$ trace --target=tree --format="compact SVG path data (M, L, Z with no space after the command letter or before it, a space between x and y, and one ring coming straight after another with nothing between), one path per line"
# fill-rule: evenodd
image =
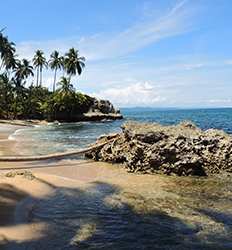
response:
M43 108L46 103L47 103L49 98L51 95L47 88L30 86L28 89L28 94L26 100L24 101L25 105L24 112L25 117L32 119L44 119L44 112Z
M2 74L0 74L0 117L4 117L8 118L10 117L10 113L12 110L12 104L14 96L13 95L13 89L12 84L8 77L6 73Z
M70 82L72 76L77 74L79 75L81 74L83 69L85 66L85 58L83 57L79 57L79 51L74 49L75 48L71 48L65 55L64 62L64 66L66 71L69 76Z
M12 69L16 66L15 55L15 45L12 41L11 43L6 36L5 37L1 31L0 34L0 56L1 60L0 71L4 65L6 70Z
M66 77L61 77L61 79L58 84L61 87L58 90L58 92L63 94L66 95L72 93L76 92L75 91L73 85L70 83L70 79Z
M0 70L2 70L0 74L0 118L16 118L23 119L27 118L32 119L44 119L46 118L52 120L57 119L65 121L71 121L77 119L79 115L89 110L89 108L93 102L92 98L80 93L76 93L74 87L71 83L71 77L75 75L80 75L85 65L85 58L79 56L78 51L72 48L63 56L60 56L58 51L54 50L50 57L48 64L43 51L39 50L36 51L32 61L36 72L36 86L27 87L27 81L30 76L34 76L33 67L27 59L18 60L16 53L15 44L8 40L8 37L3 34L3 30L0 29ZM53 94L48 88L42 87L42 77L43 69L49 65L54 72ZM57 84L57 70L63 69L63 76ZM56 84L60 87L56 91ZM67 76L63 77L65 73Z
M39 79L40 77L40 86L42 86L42 73L43 67L47 67L47 63L46 59L44 55L44 52L40 50L37 50L35 53L35 55L33 59L33 64L34 66L37 70L37 75L36 86L38 86L39 84Z
M54 69L54 77L53 88L53 92L55 92L56 82L56 78L57 70L62 68L63 66L63 57L61 57L59 56L59 52L55 50L51 55L50 57L49 64L50 67L53 71Z
M16 80L21 81L29 77L30 76L34 76L33 69L33 67L31 66L29 61L25 59L23 59L21 63L20 60L17 64L17 66L15 70L14 69Z
M62 75L64 78L65 72L65 57L63 56L60 57L62 69Z

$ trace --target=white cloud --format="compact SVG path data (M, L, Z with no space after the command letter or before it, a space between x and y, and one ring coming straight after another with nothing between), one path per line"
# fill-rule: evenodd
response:
M100 98L108 99L118 106L153 106L198 105L229 105L231 101L222 97L228 97L228 93L231 93L231 83L230 85L232 60L209 58L205 55L199 55L190 51L187 55L179 54L173 57L157 57L147 56L143 59L134 53L139 50L166 38L182 34L192 30L192 21L197 20L192 18L192 10L187 1L178 1L176 5L160 15L160 9L151 10L148 15L142 18L136 23L118 32L104 33L85 36L80 37L76 36L47 41L26 41L17 45L18 51L21 57L32 58L34 52L37 48L44 50L47 56L55 49L59 50L62 53L66 52L70 47L75 47L79 49L81 54L87 58L87 66L83 73L80 77L73 78L73 83L77 89L87 93L92 94ZM51 88L53 81L53 73L50 71L44 71L44 85ZM156 1L151 1L152 6ZM59 71L58 76L62 75Z
M204 67L205 66L207 66L205 64L201 63L197 63L193 64L186 64L182 65L183 69L187 70L191 70L200 69Z
M226 99L213 99L209 100L209 103L214 104L232 104L232 99L228 98Z
M165 13L160 17L154 16L144 21L141 21L122 31L117 33L97 34L91 36L75 37L46 41L27 41L19 43L17 47L19 55L22 57L31 58L33 55L35 50L39 48L45 51L48 56L55 48L63 53L70 47L77 47L80 51L89 61L94 60L111 59L127 55L138 50L165 38L179 35L192 29L190 20L191 12L186 5L186 1L179 1L176 5Z
M147 82L139 82L123 87L114 88L110 88L103 90L102 90L96 93L92 93L93 96L103 99L108 99L118 106L154 106L155 104L159 104L165 101L166 99L165 97L160 95L158 88L155 88L154 86Z

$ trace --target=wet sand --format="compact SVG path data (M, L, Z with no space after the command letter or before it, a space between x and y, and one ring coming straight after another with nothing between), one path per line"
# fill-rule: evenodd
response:
M0 156L3 155L11 155L18 151L16 150L17 145L16 141L8 139L10 135L14 133L16 130L21 129L26 127L24 126L15 125L3 123L0 122Z
M231 235L232 231L232 202L230 198L232 193L231 177L219 178L189 178L154 175L140 175L127 173L122 166L84 160L66 159L57 161L25 162L0 162L0 247L8 249L63 249L64 245L68 249L86 249L232 249ZM31 172L35 178L24 174L25 170ZM19 174L14 176L15 171ZM63 239L60 235L65 235Z
M75 189L86 189L95 183L104 183L110 186L120 187L126 195L134 193L141 196L144 191L148 197L147 191L149 186L155 184L160 191L156 192L156 196L162 196L161 189L164 184L162 177L155 178L146 177L146 182L141 182L141 176L128 174L123 168L119 168L105 163L96 163L91 161L77 160L63 160L56 162L52 162L0 163L0 205L0 221L3 221L0 225L0 233L3 245L11 245L11 242L16 242L38 240L43 237L42 232L46 228L46 224L37 223L28 223L30 212L36 204L37 199L44 199L60 188ZM20 175L13 177L6 177L7 173L11 172L16 171L30 170L37 179L31 180ZM109 197L105 200L111 204L121 203L115 195L115 200ZM23 212L17 214L17 219L15 212L19 210L23 206ZM21 202L29 199L26 205ZM22 220L20 224L16 223L18 219ZM144 209L143 204L139 204L143 206L138 209ZM7 195L7 199L3 198ZM140 189L140 195L138 192Z
M79 216L91 221L84 225L75 236L78 243L91 239L95 231L95 227L99 227L97 219L93 222L90 218L99 212L99 208L89 215L86 208L81 208L83 201L80 202L78 197L89 190L105 193L104 198L98 198L94 203L102 199L101 207L104 203L104 221L108 211L115 210L118 226L120 228L121 209L126 206L135 218L146 222L139 222L138 226L133 227L135 237L142 234L139 230L148 230L146 237L151 240L153 236L163 240L157 243L162 245L167 240L171 244L160 249L187 249L187 245L192 249L231 249L232 217L232 201L228 198L232 194L231 183L231 179L226 181L218 179L185 178L154 175L142 175L130 174L120 167L98 162L71 160L63 160L58 162L8 163L0 164L1 172L0 183L0 192L4 198L4 191L10 194L8 199L0 200L5 206L1 206L0 215L4 217L4 224L0 226L0 235L8 249L16 249L17 244L24 244L26 249L35 249L30 247L31 242L41 244L51 230L51 221L46 218L54 215L49 210L41 215L38 221L31 220L31 214L36 207L39 199L53 205L55 209L63 211L59 205L59 199L55 198L57 191L61 192L67 206L67 202L76 203L74 211L80 210L81 214L76 215L73 219ZM11 169L15 171L30 170L37 179L31 180L22 176L10 177L4 177ZM51 235L51 246L41 246L41 249L59 249L54 247ZM70 191L72 194L71 199L66 197ZM90 194L84 196L88 203ZM54 232L61 230L53 226ZM124 249L131 249L124 243ZM121 249L116 243L116 248L111 249ZM149 235L151 230L155 235ZM157 239L153 238L152 245ZM94 205L91 202L88 208ZM74 235L68 240L73 240ZM62 215L66 217L67 213Z

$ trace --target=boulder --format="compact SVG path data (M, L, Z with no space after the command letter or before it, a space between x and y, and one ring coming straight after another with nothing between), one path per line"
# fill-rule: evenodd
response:
M122 125L122 132L113 137L109 136L104 136L98 139L96 144L108 141L106 145L99 149L88 153L86 156L95 160L105 161L115 163L123 163L129 172L150 173L161 173L171 175L187 176L192 175L205 176L220 173L224 171L228 172L232 172L232 137L221 130L212 129L204 131L199 128L190 122L183 122L177 125L169 126L164 126L159 124L129 122Z
M120 111L114 108L113 104L110 101L106 100L101 100L94 98L93 99L93 103L90 109L90 112L99 112L105 114L109 114L109 113L113 114L117 114L121 112Z

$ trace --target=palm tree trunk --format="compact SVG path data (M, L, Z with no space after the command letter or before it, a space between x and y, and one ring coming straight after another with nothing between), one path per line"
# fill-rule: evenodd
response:
M55 67L54 79L53 88L53 92L55 92L56 82L56 81L57 67L56 69Z
M0 72L3 66L4 62L2 60L0 67Z
M36 79L37 77L36 82L36 87L38 87L39 77L39 67L37 67L37 75Z
M40 68L40 85L42 88L42 65Z

